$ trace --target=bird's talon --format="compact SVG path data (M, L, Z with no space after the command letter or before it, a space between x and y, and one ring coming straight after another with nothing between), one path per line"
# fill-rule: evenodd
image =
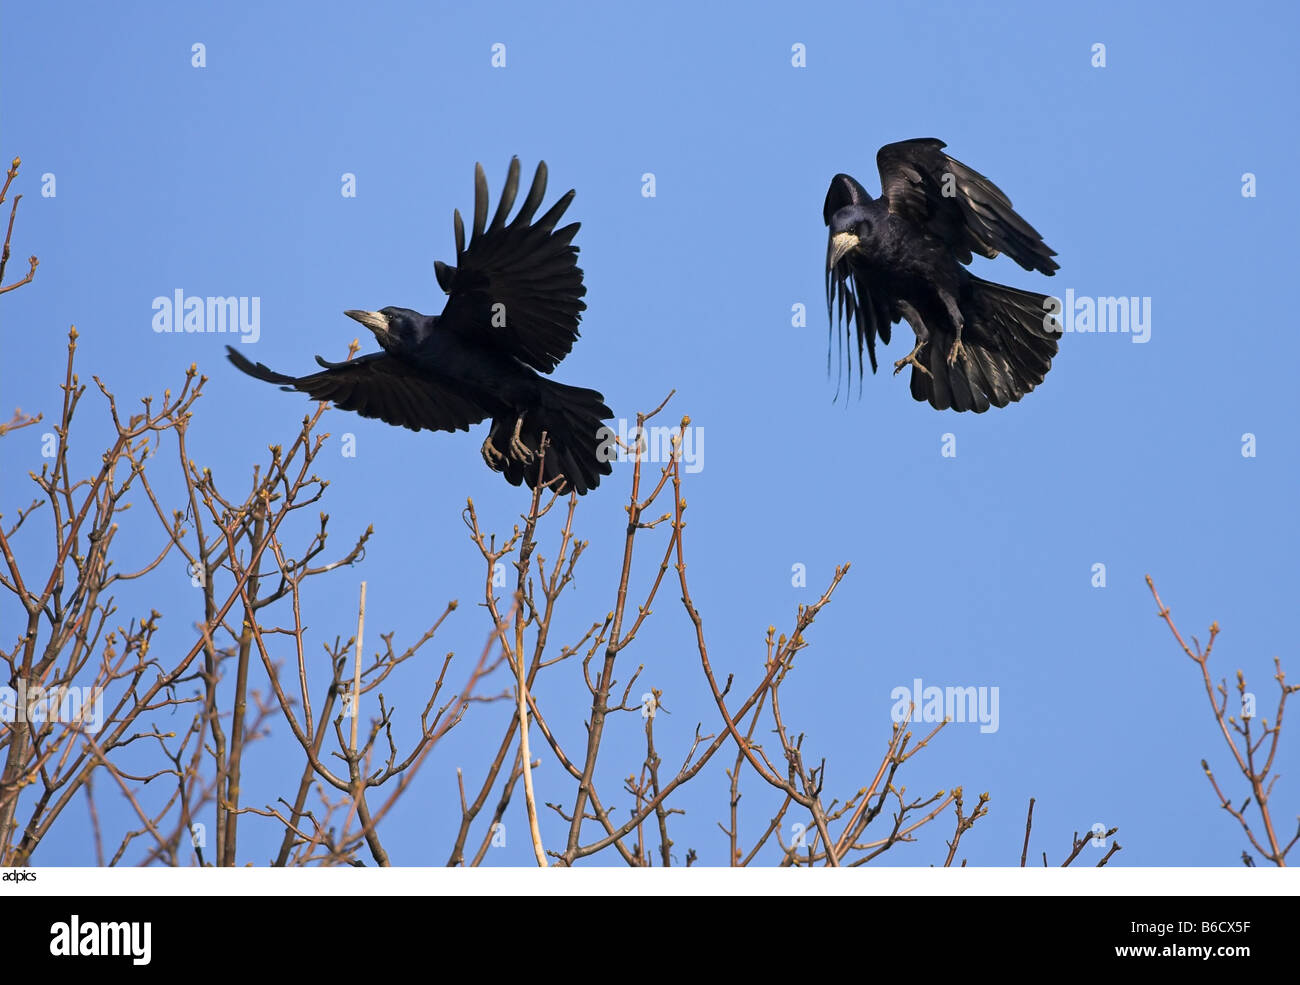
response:
M902 371L905 366L910 365L929 377L931 374L927 367L922 364L916 357L926 343L922 342L917 345L907 356L895 362L894 367L894 375L898 375Z
M524 415L520 414L517 418L510 442L510 452L515 459L526 465L531 464L535 457L533 451L522 441L521 432L524 421Z
M493 471L502 471L507 458L498 451L492 442L491 434L482 444L481 453L486 463Z
M954 343L948 355L947 362L950 367L955 366L958 359L964 355L965 347L959 338Z
M525 464L531 464L534 459L534 453L527 446L517 439L512 439L510 446L512 456Z

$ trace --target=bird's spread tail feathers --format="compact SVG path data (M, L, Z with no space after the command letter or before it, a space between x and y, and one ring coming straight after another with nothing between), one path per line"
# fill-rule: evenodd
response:
M518 426L516 417L494 419L488 441L498 455L484 454L490 465L503 473L510 484L536 486L539 472L538 459L543 431L548 439L542 481L563 495L574 489L581 495L597 487L602 476L612 473L613 448L608 437L610 429L603 423L614 415L598 391L571 386L542 378L542 397L538 407L524 414L522 424ZM511 447L517 428L518 440L527 448L529 456L518 455Z
M962 309L965 316L960 353L950 365L949 360L955 341L951 332L932 332L931 341L921 359L929 372L912 369L911 391L916 400L927 401L936 408L981 413L991 406L1002 407L1019 400L1043 381L1058 350L1059 327L1052 321L1050 299L1043 295L971 277L969 299L963 299Z

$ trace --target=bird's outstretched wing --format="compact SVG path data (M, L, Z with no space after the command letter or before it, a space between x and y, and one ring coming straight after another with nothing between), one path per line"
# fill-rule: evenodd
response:
M422 429L448 431L466 430L488 416L488 412L456 389L453 383L440 381L383 352L373 353L344 362L332 363L316 356L323 371L297 378L276 372L261 363L254 363L232 346L227 346L228 358L238 369L257 379L281 385L283 390L304 392L316 400L332 402L341 409L417 431Z
M1051 276L1060 267L1052 258L1057 254L1044 243L1040 234L1015 211L1006 195L986 177L942 152L946 145L936 138L921 138L884 145L877 154L883 197L891 212L902 216L946 242L962 263L970 263L974 252L990 259L1003 252L1026 270L1036 270Z
M860 377L862 372L864 347L874 373L877 368L875 345L878 336L886 344L890 343L892 323L900 317L882 291L872 289L866 279L854 273L848 257L831 266L833 244L828 240L827 268L825 281L831 340L828 352L828 374L830 370L831 355L838 347L841 365L852 366L855 344ZM857 180L842 172L832 179L823 207L824 222L829 228L833 215L847 205L870 203L871 197ZM840 324L845 328L841 337L836 330Z
M578 249L571 244L580 223L555 228L575 194L571 189L540 218L533 220L546 192L547 167L540 162L525 200L512 221L506 221L517 195L520 165L513 157L497 210L488 225L489 191L481 164L475 168L475 207L469 242L465 242L464 222L458 209L454 214L457 265L436 264L437 281L450 296L440 318L440 326L509 353L536 370L549 373L570 351L576 339L586 291L577 262Z

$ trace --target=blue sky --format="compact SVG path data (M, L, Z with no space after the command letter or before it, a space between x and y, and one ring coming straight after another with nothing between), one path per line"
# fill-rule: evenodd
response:
M306 372L315 353L339 359L358 330L343 308L442 307L431 263L454 258L451 211L471 209L473 163L482 161L495 195L511 155L550 165L550 200L572 186L588 295L582 338L555 378L601 389L618 416L630 419L676 389L668 419L688 414L705 435L702 471L687 478L689 572L717 668L746 682L761 672L765 627L790 628L796 605L816 599L841 561L854 567L815 625L785 697L785 716L829 762L828 787L850 793L868 781L888 736L892 689L913 683L999 688L999 730L954 724L904 770L909 791L990 791L990 814L962 842L971 865L1015 864L1029 797L1037 797L1034 847L1059 862L1074 830L1119 825L1117 865L1236 865L1245 839L1216 803L1198 764L1207 757L1238 801L1243 797L1192 665L1173 645L1142 580L1150 572L1186 634L1220 621L1216 673L1243 670L1271 715L1275 654L1297 675L1291 619L1297 588L1295 333L1283 325L1296 213L1294 8L1188 3L1176 15L1119 4L766 5L735 13L703 4L628 7L422 4L226 6L6 4L0 41L0 156L24 158L12 274L32 252L42 259L35 283L0 300L0 406L55 416L68 326L78 325L80 374L100 376L124 402L177 385L191 361L210 377L189 439L196 457L237 486L270 443L290 441L310 403L242 377L223 360L223 335L156 335L151 301L174 293L260 297L261 339L245 351L284 372ZM875 152L884 142L939 136L952 155L994 179L1060 255L1055 279L1027 273L1005 258L975 263L979 276L1045 293L1150 298L1150 341L1123 334L1067 335L1046 382L1019 404L979 416L934 412L885 371L836 404L826 365L821 204L831 175L847 170L876 193ZM459 516L471 495L486 526L508 532L527 498L483 467L474 435L414 434L330 409L323 428L356 435L357 457L323 456L335 544L375 524L365 563L316 582L308 613L312 644L352 632L358 581L369 582L368 637L414 641L452 597L463 604L401 686L418 694L438 653L476 657L490 624L480 607L482 565ZM398 864L443 863L456 819L455 768L475 776L511 712L501 704L478 707L435 753L383 835ZM648 630L625 658L671 709L659 739L666 764L681 760L696 721L717 722L674 586L666 585ZM611 607L629 475L622 467L579 507L578 533L592 542L561 623L569 640ZM708 864L725 861L726 754L684 792L673 840ZM195 609L182 563L122 609L159 608L168 645L189 648ZM28 503L27 470L40 468L40 427L0 441L0 512ZM575 668L558 668L538 696L574 747L590 704ZM285 735L258 745L243 794L259 807L283 793L282 763L299 764ZM607 742L601 775L607 801L644 757L639 718L625 716ZM92 860L83 817L70 815L35 861L74 865ZM92 470L107 429L103 401L92 388L81 409L78 461ZM947 817L886 858L906 866L942 862ZM529 863L519 797L506 815L510 837L488 864ZM242 860L263 863L279 840L270 822L244 821ZM752 840L771 816L770 793L748 777L745 829ZM1274 818L1289 831L1300 796L1285 776L1274 792ZM549 755L536 776L540 800L571 794ZM905 355L912 335L901 325L881 365ZM145 518L137 518L141 556L156 543ZM647 578L659 557L647 540L639 571ZM563 827L544 816L544 840L559 843ZM342 174L356 175L356 198L340 195ZM206 68L191 67L192 44L206 46ZM506 67L491 66L492 44L506 45ZM57 195L41 197L41 175L55 175ZM1257 197L1242 196L1243 174L1256 175ZM806 68L791 65L793 44L806 46ZM19 624L5 602L5 638ZM1297 755L1287 735L1280 770Z

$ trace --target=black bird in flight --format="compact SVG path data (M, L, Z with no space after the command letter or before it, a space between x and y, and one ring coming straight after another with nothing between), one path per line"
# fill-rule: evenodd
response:
M1059 327L1047 296L983 281L966 270L974 252L990 259L1003 252L1025 269L1052 275L1059 267L1039 233L1014 211L1008 197L987 178L942 152L946 144L932 137L887 144L876 154L882 195L874 200L854 177L840 173L832 179L824 204L824 220L829 229L826 277L828 313L851 379L855 340L860 380L864 346L874 374L877 368L875 346L877 335L887 345L893 324L905 318L915 332L916 346L893 366L896 374L911 365L911 395L939 409L980 412L1016 401L1042 382L1058 349Z
M543 481L561 493L585 493L612 471L603 420L613 416L601 393L545 378L570 351L577 337L585 290L573 240L580 223L554 228L576 193L571 189L537 220L533 221L547 189L547 167L539 163L529 193L512 221L506 221L519 189L519 161L513 158L497 210L488 225L489 193L482 165L476 165L474 218L468 245L460 211L454 213L457 266L435 262L436 280L449 297L439 317L399 307L344 312L373 332L382 350L336 364L315 356L323 371L297 378L278 373L228 347L228 359L245 374L396 426L437 431L464 430L490 416L492 424L481 451L486 463L514 485L536 486L542 432L548 435Z

